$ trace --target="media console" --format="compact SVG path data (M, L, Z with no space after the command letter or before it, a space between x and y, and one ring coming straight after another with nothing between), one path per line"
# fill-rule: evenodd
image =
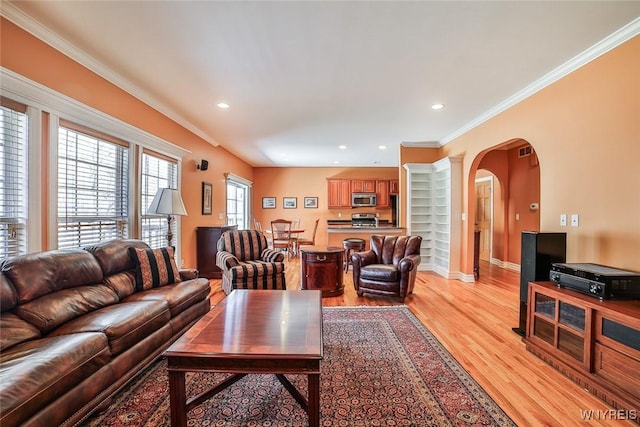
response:
M558 287L554 282L529 282L526 337L524 341L528 350L542 359L571 379L618 410L640 411L640 327L640 301L603 301L573 290Z

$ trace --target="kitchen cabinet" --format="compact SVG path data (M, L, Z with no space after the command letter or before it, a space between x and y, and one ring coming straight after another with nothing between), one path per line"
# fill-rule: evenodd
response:
M529 282L527 316L526 348L577 383L619 410L640 407L640 378L637 374L640 370L640 301L605 301L567 289L559 288L554 282Z
M390 185L390 194L395 195L399 194L399 180L391 180L389 181Z
M388 208L390 205L390 182L387 180L377 180L376 183L376 208Z
M376 180L372 179L365 180L351 180L351 191L354 193L372 193L376 192Z
M351 208L351 180L337 179L328 179L328 209L345 208Z

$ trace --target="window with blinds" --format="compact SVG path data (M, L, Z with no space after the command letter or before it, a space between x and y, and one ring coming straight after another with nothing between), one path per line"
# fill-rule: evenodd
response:
M58 136L58 248L83 247L105 240L128 237L128 145L123 142L73 124L60 121Z
M27 120L26 107L2 98L0 106L0 259L16 256L27 252L27 237L26 233L27 211L27 143Z
M158 154L151 151L145 150L142 155L141 190L141 239L147 243L151 248L155 248L166 247L168 243L166 238L168 224L166 216L154 214L147 214L147 209L151 204L158 189L165 188L177 188L177 178L178 166L176 160ZM177 230L176 221L172 221L171 225L173 235L177 236Z

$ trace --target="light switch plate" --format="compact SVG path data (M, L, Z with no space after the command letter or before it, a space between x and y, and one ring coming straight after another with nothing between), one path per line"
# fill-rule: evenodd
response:
M577 214L572 214L571 217L571 226L574 227L578 227L579 225L579 215Z
M560 226L567 226L567 214L561 214L560 217Z

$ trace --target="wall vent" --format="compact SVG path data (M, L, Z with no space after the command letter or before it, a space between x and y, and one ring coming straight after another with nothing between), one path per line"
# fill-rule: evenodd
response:
M532 147L529 145L519 148L519 158L525 157L530 155L532 152Z

